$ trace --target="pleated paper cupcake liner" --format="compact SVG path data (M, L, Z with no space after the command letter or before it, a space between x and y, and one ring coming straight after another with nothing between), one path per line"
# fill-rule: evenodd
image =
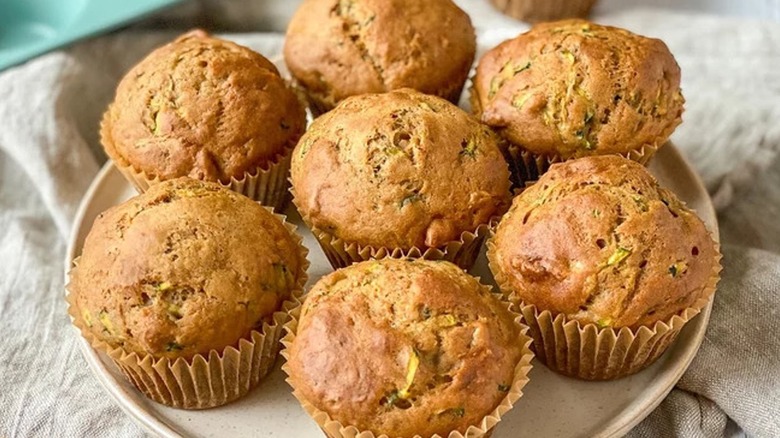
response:
M339 103L333 103L331 100L310 91L298 82L295 82L296 89L305 96L307 104L314 118L316 118L333 109ZM453 84L433 94L447 100L457 106L459 103L467 77L464 77L462 81L453 83Z
M528 328L522 321L522 316L513 309L514 305L491 291L489 287L480 283L482 287L487 289L500 300L508 305L509 311L515 316L515 322L520 328L520 335L518 341L522 346L521 357L514 370L513 380L509 390L496 408L480 420L477 424L471 425L464 431L452 431L445 437L435 434L431 438L489 438L504 415L509 412L523 395L523 389L529 381L528 374L532 367L531 362L535 355L530 348L532 341L528 334ZM345 425L331 417L327 412L320 410L306 400L291 382L288 364L285 362L281 369L288 375L287 381L293 389L293 394L307 413L318 425L329 438L377 438L376 434L371 431L360 430L354 426ZM295 339L301 311L301 306L293 311L290 319L285 326L286 333L281 342L284 347L281 353L285 360L289 360L288 352ZM381 434L378 438L387 438L387 434ZM414 438L429 438L416 435Z
M636 373L648 367L663 354L676 338L687 322L697 315L712 300L721 272L719 245L715 243L717 262L700 298L690 307L665 320L656 322L653 326L642 326L637 329L604 327L591 323L583 324L562 314L554 314L546 310L541 310L532 304L524 302L515 294L504 275L493 261L491 255L495 247L490 240L487 245L489 265L498 286L508 299L517 304L530 330L536 357L549 368L561 374L585 380L614 380Z
M224 187L239 193L259 202L264 205L272 207L279 212L284 211L288 200L288 194L289 182L288 178L292 154L295 144L291 144L266 163L246 172L240 178L232 177L229 182L215 181ZM101 141L105 150L123 176L132 184L139 193L144 193L149 187L162 181L159 176L149 174L128 164L124 166L118 158L115 151L107 124L108 111L100 124Z
M498 9L504 13L516 19L528 22L553 21L566 18L584 18L588 16L596 0L491 0L492 4Z
M335 269L343 268L357 262L388 257L397 258L420 258L428 260L444 260L452 262L466 271L473 266L493 223L497 221L497 217L489 223L480 225L472 232L463 232L458 240L455 240L436 248L423 248L413 247L409 249L367 246L347 241L313 226L304 218L329 261Z
M300 276L290 297L282 303L280 309L268 317L258 329L252 330L246 337L239 340L235 346L228 346L220 351L212 350L206 354L198 354L188 360L183 358L157 358L128 351L121 347L114 347L95 337L77 313L73 294L69 292L66 298L69 305L68 310L73 323L94 349L107 355L137 389L150 399L167 406L184 409L205 409L224 405L242 397L255 387L273 368L281 346L280 340L283 335L283 327L291 318L291 314L299 314L309 263L307 257L308 251L303 245L301 236L295 232L296 227L286 222L284 216L276 214L295 238L299 246L303 263ZM78 266L78 260L74 260L72 273Z
M516 145L510 145L506 148L511 172L515 181L520 185L515 188L522 188L526 185L537 181L543 174L547 172L552 165L566 160L557 155L538 155L527 151ZM646 166L661 146L651 145L648 144L636 149L620 155L626 158Z

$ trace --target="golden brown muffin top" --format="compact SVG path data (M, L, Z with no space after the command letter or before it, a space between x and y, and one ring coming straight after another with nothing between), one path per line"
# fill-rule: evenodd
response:
M511 208L501 221L489 246L488 256L497 279L504 277L504 292L514 292L527 303L582 322L617 327L636 327L667 319L703 298L708 281L715 272L718 261L714 243L702 221L671 192L661 187L643 166L618 156L584 158L553 166L538 182L516 197Z
M302 277L305 264L301 247L280 219L250 199L213 184L182 178L152 186L148 191L106 211L97 218L86 240L77 266L71 272L69 288L78 316L95 337L114 347L121 347L130 352L157 357L190 357L232 345L270 317L290 295Z
M382 94L362 95L346 99L332 111L315 120L294 151L292 161L292 180L296 206L308 223L349 242L388 248L438 247L489 221L492 216L502 214L508 205L510 184L508 167L497 144L498 138L486 126L445 100L408 89Z
M301 85L318 100L331 107L346 97L360 94L381 92L407 87L431 94L444 95L453 88L461 87L473 62L476 49L476 36L468 15L449 0L308 0L301 5L289 23L284 48L285 60L292 74Z
M395 437L430 436L436 433L445 437L454 429L463 433L468 426L476 424L502 401L513 381L515 367L520 359L519 327L505 305L476 280L451 263L439 261L383 259L356 264L323 277L309 292L289 355L289 371L292 385L310 403L343 424Z
M568 158L602 154L622 154L648 146L661 146L681 122L684 101L680 89L680 69L666 45L660 40L640 36L619 28L598 25L582 20L568 20L536 25L529 31L503 43L486 53L478 63L471 98L473 111L486 123L493 127L512 143L536 154Z
M305 129L305 112L294 92L289 89L273 64L261 55L231 42L211 37L200 30L189 33L154 51L131 70L119 84L114 101L104 116L103 143L108 154L122 166L131 166L152 176L168 179L184 176L226 183L233 177L240 180L246 173L265 166L288 147L292 147Z

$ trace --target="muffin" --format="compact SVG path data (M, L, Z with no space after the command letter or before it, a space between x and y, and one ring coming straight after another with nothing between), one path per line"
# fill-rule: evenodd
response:
M218 183L272 207L281 208L286 198L290 152L305 129L305 112L297 96L286 84L273 64L261 55L239 45L212 37L201 31L193 31L154 51L132 69L120 82L114 100L104 116L101 128L101 140L106 152L126 177L142 192L155 183L184 176Z
M437 434L444 437L485 436L518 399L526 382L532 356L519 315L509 311L506 302L501 301L485 286L449 262L387 259L367 261L339 270L320 279L309 292L299 321L294 319L287 325L288 333L284 340L286 363L284 367L294 394L327 435L332 437L353 436L429 437Z
M146 192L99 215L85 241L82 253L70 273L68 301L73 322L95 349L108 354L130 380L147 396L160 403L178 408L199 409L222 405L246 394L272 367L278 352L281 329L289 317L289 310L297 305L306 277L306 252L292 226L248 198L211 183L183 178L155 184Z
M515 169L524 180L535 180L554 162L585 156L617 154L645 164L657 149L663 145L681 121L684 101L680 89L680 69L671 53L662 41L637 35L622 29L597 25L580 19L535 25L530 31L497 46L482 57L476 70L471 97L472 111L485 123L491 126L512 145L509 150L515 161Z
M445 98L457 104L475 56L476 46L475 32L469 17L450 0L430 0L423 2L412 0L310 0L303 2L290 21L286 34L284 54L288 68L299 86L306 91L314 108L321 113L329 110L346 97L369 93L378 93L406 87Z
M541 179L514 199L512 207L502 219L488 245L488 259L498 285L511 300L520 304L525 318L529 323L538 357L555 371L585 379L611 379L634 373L649 365L664 352L686 322L707 304L715 289L720 269L718 247L701 220L672 193L661 187L642 165L618 156L585 157L553 165Z
M446 100L407 89L387 93L356 96L346 99L332 111L314 121L293 152L291 179L295 205L319 242L334 267L342 267L354 262L391 255L451 260L463 268L471 267L487 232L489 223L505 211L509 203L509 172L498 145L498 138L485 126Z
M490 0L493 5L499 10L505 14L517 19L529 22L541 22L558 20L566 18L583 18L587 17L596 1L594 0Z

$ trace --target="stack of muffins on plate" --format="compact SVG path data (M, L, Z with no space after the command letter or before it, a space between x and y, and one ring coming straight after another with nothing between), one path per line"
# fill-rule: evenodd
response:
M660 186L644 166L681 121L680 69L663 42L580 20L541 24L487 52L478 63L471 91L472 116L457 106L475 55L475 35L468 16L450 1L307 0L291 21L283 53L292 76L289 84L269 60L247 48L195 30L154 51L123 78L101 125L102 143L114 163L141 194L99 215L70 274L68 301L73 322L94 348L107 354L142 393L165 405L189 409L216 407L245 395L269 372L282 346L292 393L328 436L485 437L521 397L533 354L555 371L586 380L614 379L642 370L659 357L682 329L713 297L720 269L718 246L700 219L672 193ZM335 270L322 278L304 295L308 253L294 227L280 214L289 195ZM468 274L487 238L487 254L499 293ZM318 118L305 128L306 104Z

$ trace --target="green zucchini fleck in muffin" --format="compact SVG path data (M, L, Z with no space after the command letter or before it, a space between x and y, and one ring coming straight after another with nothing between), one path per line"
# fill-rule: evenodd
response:
M286 368L296 395L310 412L322 412L345 427L351 426L374 434L401 437L464 434L473 425L472 437L488 432L480 424L486 416L501 417L496 411L499 405L511 407L518 396L530 356L518 317L486 287L449 262L387 259L358 263L323 277L310 291L289 350ZM334 437L340 434L328 428L325 432Z
M94 347L111 354L120 367L130 367L132 372L144 373L144 358L174 364L181 358L191 365L218 365L219 359L211 354L223 355L229 349L240 351L248 346L262 353L263 347L251 347L260 336L279 336L285 318L278 318L285 302L295 302L306 278L306 252L299 239L281 219L252 200L214 184L183 178L155 185L148 191L102 213L96 220L85 241L82 253L70 274L69 297L74 322ZM152 397L159 401L179 407L208 407L230 400L203 399L203 391L189 398L185 387L183 398ZM259 362L234 369L254 385L270 367ZM263 361L273 363L278 347L264 351Z
M292 178L294 201L304 220L309 224L336 266L396 252L420 256L437 250L436 258L450 259L463 267L470 267L478 250L488 223L505 211L510 199L510 182L507 164L498 145L498 138L486 127L446 100L407 89L387 93L357 96L345 100L335 109L314 121L293 152Z
M522 311L531 325L540 359L556 370L583 378L613 378L639 371L659 356L689 318L701 309L714 292L720 269L718 247L702 221L671 192L663 188L642 165L618 156L582 158L554 165L538 182L516 197L510 210L502 219L488 245L488 257L498 285L507 296L524 307ZM628 330L623 338L637 343L634 348L616 347L613 355L600 354L593 364L594 349L610 344L585 343L585 337L595 342L595 331L606 337L616 335ZM552 332L553 326L573 321L571 346L556 336L545 335L545 327ZM585 360L559 359L571 353L572 348ZM651 355L637 345L656 343Z
M476 46L475 32L468 15L450 0L427 0L423 2L415 0L310 0L302 3L290 22L287 31L284 50L285 60L297 84L304 89L319 112L326 112L347 97L363 94L385 92L402 88L412 88L425 93L440 96L457 104L475 56Z
M644 164L664 144L681 121L684 101L680 88L680 68L665 44L660 40L641 36L619 28L599 25L582 20L567 20L557 22L538 24L529 31L502 43L489 51L479 60L471 96L472 109L479 118L498 132L512 145L511 151L525 172L524 179L535 179L553 162L593 155L619 154Z
M263 56L247 48L228 41L212 37L201 31L194 31L179 37L174 41L155 50L130 70L118 85L115 98L104 116L101 131L102 143L107 153L127 178L141 191L158 182L185 176L221 184L273 207L280 207L285 199L289 154L305 129L305 112L297 96L287 85L274 65Z

